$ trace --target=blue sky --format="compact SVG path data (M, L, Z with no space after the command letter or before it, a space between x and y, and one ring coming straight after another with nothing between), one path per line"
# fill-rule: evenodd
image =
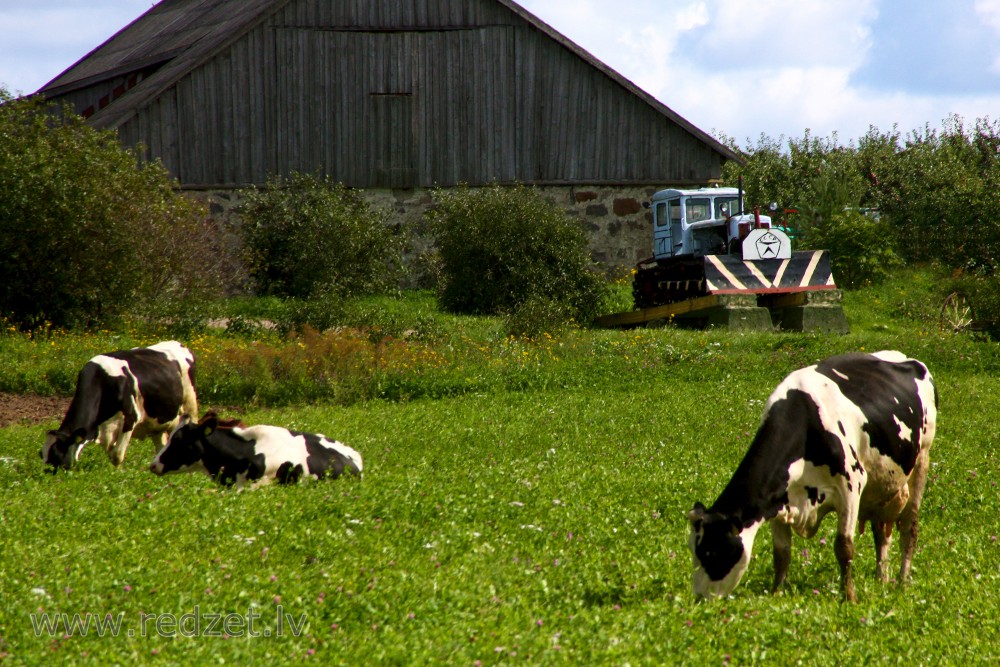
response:
M971 94L997 92L1000 87L1000 70L997 65L1000 54L1000 2L925 2L921 12L915 13L910 8L912 0L882 0L879 15L871 25L873 34L885 36L873 42L867 62L854 76L856 84L885 89L904 86L906 90L928 94Z
M830 137L835 131L843 144L864 135L872 125L881 131L941 128L946 118L955 113L971 124L978 118L1000 119L1000 0L669 0L520 0L520 4L703 130L735 138L742 146L762 135L800 137L807 129L815 136ZM0 84L13 92L32 93L156 3L151 0L0 0Z

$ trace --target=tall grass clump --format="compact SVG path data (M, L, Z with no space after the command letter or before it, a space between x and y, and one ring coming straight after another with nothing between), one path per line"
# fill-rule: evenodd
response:
M968 326L974 329L983 331L994 340L1000 339L1000 282L994 277L988 277L972 272L963 272L942 282L959 298L960 310L966 306L969 310L965 313L970 321Z
M539 316L543 324L574 319L579 322L590 322L597 313L607 288L605 280L593 268L584 232L570 217L533 189L521 185L511 186L493 185L475 189L465 186L450 191L440 190L435 195L435 207L429 212L430 226L440 257L439 304L447 311L470 314L508 314L514 329L533 330L539 328L527 322Z

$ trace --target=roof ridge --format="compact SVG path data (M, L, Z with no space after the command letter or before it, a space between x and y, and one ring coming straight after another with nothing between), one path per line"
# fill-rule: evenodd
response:
M117 101L127 99L130 105L112 103L92 115L88 120L95 128L114 129L136 114L139 109L174 84L189 72L227 47L292 0L162 0L89 54L87 58L108 46L130 28L141 22L153 13L170 11L184 2L194 3L188 9L200 8L199 18L218 12L224 12L227 18L202 33L187 46L177 47L173 51L163 50L164 64L152 74L124 93ZM140 69L136 60L122 64L118 67L76 81L82 86L112 72L134 72ZM45 94L62 93L75 88L51 87L51 82L38 92ZM167 25L172 26L191 14L185 13L177 17ZM77 67L85 58L56 78L54 82ZM236 12L225 7L231 3L239 4ZM160 28L155 35L162 35L169 32ZM135 49L141 49L143 42L137 42Z
M168 49L161 50L164 59L157 69L90 117L89 122L97 128L114 129L126 122L153 100L189 73L228 47L294 0L162 0L38 91L51 96L66 93L104 78L138 71L140 60L119 62L118 66L95 72L61 85L54 85L133 30L141 30L143 21L153 14L177 11L179 15L169 25L188 19L186 34L192 38L189 44L176 46L172 58ZM683 117L585 49L513 0L491 0L540 33L548 37L687 133L727 159L741 161L740 156L733 150ZM148 45L157 38L172 34L160 25L144 39L139 32L134 44L126 44L123 48L131 47L130 53L141 51L143 44ZM191 17L191 11L200 8L199 19L219 13L220 20L213 23L199 35ZM235 11L231 4L239 4Z

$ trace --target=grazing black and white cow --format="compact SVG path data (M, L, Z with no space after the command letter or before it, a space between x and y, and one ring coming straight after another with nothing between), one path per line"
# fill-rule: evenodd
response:
M198 408L195 387L195 361L191 352L177 341L167 341L145 348L137 348L98 355L89 360L79 372L74 396L59 428L48 433L40 455L44 462L56 468L70 468L86 443L98 439L115 466L122 465L131 437L155 439L160 447L166 444L168 434L184 415L197 417Z
M900 528L902 557L898 582L907 580L917 537L917 519L929 466L929 451L936 429L937 392L927 366L894 350L869 354L846 354L791 373L771 394L755 439L725 489L709 509L698 502L688 515L694 568L693 583L695 596L726 596L736 587L749 564L754 539L763 522L770 522L774 548L774 592L783 584L790 561L792 531L803 537L813 537L826 513L833 512L839 516L834 547L841 572L841 590L846 600L856 600L851 570L857 522L870 522L876 547L876 575L886 581L885 564L893 522Z
M298 432L270 425L244 426L238 423L221 423L215 414L210 413L200 422L185 420L171 435L166 447L158 453L150 465L150 470L158 475L176 472L202 471L226 485L236 484L240 489L249 482L259 485L275 480L281 483L295 483L303 476L319 479L324 477L335 478L346 472L361 476L363 465L361 455L352 448L319 434Z

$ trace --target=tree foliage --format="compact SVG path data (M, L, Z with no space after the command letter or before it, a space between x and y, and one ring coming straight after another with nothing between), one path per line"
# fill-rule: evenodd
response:
M165 169L158 163L142 162L136 152L122 148L114 132L94 130L68 108L58 109L39 98L14 98L0 89L0 257L0 314L26 330L45 326L84 327L103 324L125 315L155 316L178 315L199 299L218 293L223 278L211 270L212 229L201 204L177 194Z
M993 277L1000 268L1000 220L996 214L997 191L1000 186L1000 124L978 118L970 129L958 116L951 116L940 131L928 128L901 136L896 129L885 133L873 128L855 144L841 145L835 135L829 139L815 138L807 131L801 139L774 139L764 136L744 150L745 164L727 163L723 178L733 186L742 175L748 204L778 203L781 208L799 211L787 223L804 230L801 240L812 247L828 249L842 273L852 263L856 269L845 284L856 286L879 281L897 260L913 262L937 261L949 269ZM869 223L849 213L853 211L869 212ZM722 139L738 150L731 138Z
M325 177L292 172L287 178L271 177L264 188L250 188L242 192L243 203L240 208L243 234L250 254L251 272L262 292L271 295L302 298L358 295L377 293L396 286L401 270L402 238L388 222L388 212L372 208L359 193Z
M527 334L534 328L525 322L543 314L545 320L573 318L579 321L591 321L606 288L604 279L593 270L585 233L567 214L532 189L522 185L510 186L493 185L476 189L464 186L452 191L440 190L435 194L435 206L429 213L430 226L440 255L441 278L439 288L439 302L448 311L463 313L505 313Z
M940 132L929 129L911 133L903 144L896 143L896 149L890 157L881 152L871 161L870 172L872 200L896 227L901 246L908 258L916 261L937 260L950 268L994 275L1000 267L1000 222L996 206L1000 184L1000 124L978 119L971 130L957 117L952 117ZM870 138L866 138L860 153L866 155Z

